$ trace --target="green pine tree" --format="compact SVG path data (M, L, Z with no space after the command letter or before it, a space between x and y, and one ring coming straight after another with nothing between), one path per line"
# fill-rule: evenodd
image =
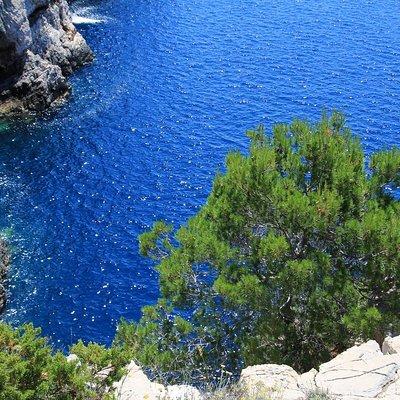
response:
M162 222L155 223L153 229L140 236L141 253L157 260L162 298L157 306L146 308L144 318L137 324L122 323L117 342L136 346L135 357L150 367L176 371L178 375L189 369L201 375L215 375L216 371L226 369L234 371L243 366L268 362L287 363L302 372L327 360L359 339L375 338L380 342L388 331L400 333L400 204L394 189L400 185L400 150L395 149L378 152L367 160L359 141L345 125L344 117L337 112L328 117L324 116L316 126L296 119L291 125L276 125L271 136L265 134L263 127L248 132L251 142L248 156L235 151L227 156L225 172L217 175L206 203L196 215L177 231Z

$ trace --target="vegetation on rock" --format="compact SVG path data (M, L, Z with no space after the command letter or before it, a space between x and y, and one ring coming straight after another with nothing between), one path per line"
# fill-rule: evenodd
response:
M285 363L302 372L329 359L360 339L373 338L381 342L386 332L398 333L400 329L400 306L398 289L400 284L400 205L395 189L400 185L400 149L383 150L366 159L359 141L346 126L343 115L334 112L330 117L324 116L316 126L300 120L275 126L271 136L265 134L263 127L248 132L251 142L249 155L232 152L226 159L226 172L218 174L206 203L196 215L177 231L163 222L156 222L152 230L140 236L141 253L157 260L162 297L156 306L145 308L142 320L135 324L121 323L117 341L133 348L136 358L145 365L180 376L189 370L196 376L214 377L228 371L235 372L244 366L265 363Z

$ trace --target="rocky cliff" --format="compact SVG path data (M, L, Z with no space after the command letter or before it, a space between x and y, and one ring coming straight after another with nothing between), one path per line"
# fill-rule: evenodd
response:
M0 0L0 116L28 114L44 110L53 104L60 102L70 90L66 77L79 67L91 61L93 57L92 53L85 41L73 25L66 0Z

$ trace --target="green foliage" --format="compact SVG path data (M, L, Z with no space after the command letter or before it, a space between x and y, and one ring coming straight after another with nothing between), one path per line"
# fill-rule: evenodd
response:
M85 384L85 373L79 374L73 365L69 364L63 356L58 353L53 356L44 338L40 337L40 330L35 328L31 325L25 325L15 330L4 324L0 324L0 399L8 400L15 399L78 399L91 398L85 395L90 393Z
M123 376L124 368L132 359L132 352L125 348L115 345L108 348L102 345L91 342L86 345L81 341L70 347L70 353L74 354L79 358L79 362L87 367L91 373L91 377L90 381L91 387L95 389L96 393L101 393L106 387L111 386L113 382L117 381Z
M132 325L123 320L119 325L115 340L115 345L120 343L130 349L134 350L135 354L140 354L139 361L148 366L166 366L173 365L175 369L185 363L185 354L178 354L179 347L176 346L184 336L191 331L191 325L186 321L178 316L170 317L170 309L165 303L161 302L156 307L144 307L142 320L140 324L136 325Z
M139 323L130 323L124 320L119 324L116 336L113 345L122 348L124 352L129 352L140 364L148 367L152 371L161 370L166 371L161 375L157 377L161 380L169 380L168 373L170 369L176 373L182 372L179 376L180 381L187 379L185 375L188 365L194 364L191 361L192 357L196 357L198 363L200 363L201 354L195 352L189 352L182 344L186 342L192 331L192 325L186 320L180 316L171 314L172 309L165 301L161 300L156 306L148 306L143 308L143 315Z
M71 349L79 356L79 362L72 362L59 352L53 353L46 339L40 336L40 329L35 328L30 324L14 329L5 323L0 323L0 400L97 400L111 398L107 393L107 387L113 380L118 379L129 359L128 355L116 348L108 349L95 344L84 345L80 342ZM104 378L98 374L105 367L110 367L111 371L110 375Z
M142 320L133 326L123 322L120 328L120 341L133 345L135 356L145 364L167 370L180 369L178 358L187 368L213 372L227 368L234 371L245 365L269 362L285 363L304 371L351 345L356 339L381 338L388 331L400 332L400 306L398 291L400 284L400 204L392 192L400 183L400 150L394 149L373 154L368 165L358 139L351 135L341 114L335 113L330 117L324 116L316 126L297 119L289 125L275 125L272 136L267 136L262 127L247 133L251 141L249 156L234 152L227 156L225 173L217 175L206 203L197 214L176 232L163 223L156 223L153 229L140 237L141 252L158 260L162 301L154 308L146 308ZM191 329L178 331L174 315L185 317Z
M167 249L172 249L169 239L168 234L173 230L172 226L166 224L162 221L156 221L151 231L146 232L142 234L140 244L140 252L144 255L156 259L160 257L166 253L153 252L163 247Z

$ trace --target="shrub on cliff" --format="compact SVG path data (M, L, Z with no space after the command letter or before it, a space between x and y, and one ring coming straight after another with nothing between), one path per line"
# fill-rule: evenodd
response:
M141 253L158 261L162 301L152 309L146 308L144 319L137 324L123 326L119 340L126 343L135 343L136 357L145 364L183 372L184 368L214 372L220 367L233 370L245 365L273 362L289 364L300 370L305 370L327 360L360 338L376 338L379 342L387 331L399 331L400 327L400 205L394 189L400 185L400 151L396 149L381 151L366 159L358 139L350 133L341 114L335 113L330 117L325 117L316 125L297 120L289 125L276 125L270 137L262 127L247 133L251 140L249 155L232 152L226 159L226 172L218 174L206 203L196 215L177 231L162 222L156 222L152 230L140 237ZM175 322L177 314L188 321Z
M53 353L46 339L40 336L40 329L36 329L31 325L23 325L15 330L5 323L0 323L0 400L90 400L111 399L107 393L107 385L119 378L122 372L122 366L126 365L129 359L125 353L116 348L108 349L98 345L92 344L85 346L80 342L72 348L79 356L79 361L69 361L61 352ZM106 366L108 370L109 375L99 374Z

